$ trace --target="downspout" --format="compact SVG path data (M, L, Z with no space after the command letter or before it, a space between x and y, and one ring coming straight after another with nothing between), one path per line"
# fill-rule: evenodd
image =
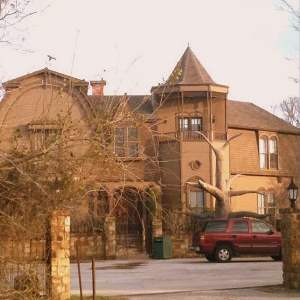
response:
M208 104L209 126L209 134L208 136L210 141L213 141L213 137L212 118L212 100L211 89L210 85L208 85L207 100ZM213 151L210 147L209 156L210 174L210 184L214 185L215 184L214 179L214 171L215 171L213 167ZM213 196L210 196L210 208L213 209L214 209L214 200Z

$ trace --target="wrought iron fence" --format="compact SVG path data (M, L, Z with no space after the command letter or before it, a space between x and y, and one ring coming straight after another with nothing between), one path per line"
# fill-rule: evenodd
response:
M7 291L8 295L10 291L22 291L22 293L25 289L31 289L33 293L40 294L38 295L44 296L48 295L47 284L47 266L46 262L42 261L37 262L37 261L28 262L24 263L14 262L8 262L2 261L1 264L0 276L1 288Z

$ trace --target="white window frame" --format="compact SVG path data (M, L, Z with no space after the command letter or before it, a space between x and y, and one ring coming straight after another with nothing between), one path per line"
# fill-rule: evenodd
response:
M257 194L257 213L260 214L265 214L266 212L266 204L267 198L265 193L260 193L262 194Z

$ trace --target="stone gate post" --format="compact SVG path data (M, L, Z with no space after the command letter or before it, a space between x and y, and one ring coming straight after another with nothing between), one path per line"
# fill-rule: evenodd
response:
M54 211L50 217L49 224L50 225L49 232L49 242L48 246L50 251L49 255L48 265L50 273L48 279L48 283L50 298L53 300L70 300L70 213L66 210L58 210Z
M107 216L104 224L105 242L105 255L106 259L114 259L116 256L116 220L114 216Z
M300 289L300 209L286 208L280 210L281 216L282 249L283 275L283 283L286 288L293 289Z

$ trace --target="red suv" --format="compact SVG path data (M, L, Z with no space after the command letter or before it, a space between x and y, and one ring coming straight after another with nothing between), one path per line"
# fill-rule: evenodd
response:
M233 218L231 219L216 219L207 221L203 232L197 233L194 237L193 247L197 253L203 253L208 261L226 262L230 261L233 256L248 255L270 256L275 260L281 260L281 234L275 230L271 225L261 220L249 218Z

